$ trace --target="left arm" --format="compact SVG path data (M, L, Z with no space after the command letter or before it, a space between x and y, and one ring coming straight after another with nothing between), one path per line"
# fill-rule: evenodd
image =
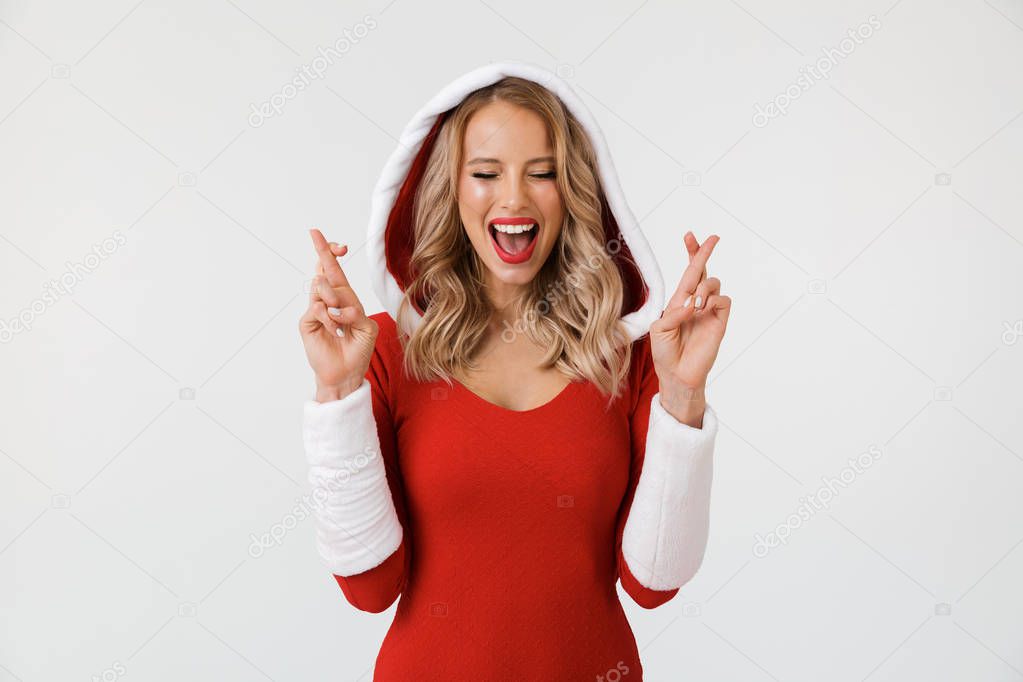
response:
M716 413L702 399L685 401L690 404L680 409L680 414L701 410L699 416L687 424L665 409L658 379L650 361L648 339L636 346L644 356L639 363L642 379L635 409L630 418L632 461L629 489L618 526L617 558L619 575L624 589L641 607L653 608L670 600L696 573L702 562L708 538L713 449L717 428Z
M632 437L632 464L625 516L619 519L618 564L623 586L638 604L651 609L671 599L682 585L692 579L702 563L708 539L713 450L718 424L716 413L705 400L706 381L723 337L731 307L731 298L720 295L720 280L706 277L706 263L718 240L714 234L701 246L690 232L686 234L689 264L661 317L651 325L648 338L638 347L644 355L638 365L641 378L638 399L631 417Z

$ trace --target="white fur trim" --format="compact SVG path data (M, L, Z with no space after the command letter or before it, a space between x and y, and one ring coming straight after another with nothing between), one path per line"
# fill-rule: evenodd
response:
M635 494L623 532L622 552L629 569L641 584L656 591L679 588L693 577L702 563L708 538L714 443L718 425L716 414L710 405L706 406L701 430L680 422L662 408L658 393L652 397L644 458Z
M323 563L336 575L347 576L363 572L380 564L399 547L403 532L388 486L372 405L371 385L365 377L360 387L340 400L321 403L311 400L304 402L303 435L305 451L310 467L308 477L312 485L313 515L316 528L316 547Z
M387 268L384 240L388 218L398 192L417 153L439 114L455 106L469 94L506 76L522 77L541 84L557 95L580 122L589 135L597 156L599 176L611 210L649 290L648 298L641 308L622 317L633 341L646 334L651 323L660 316L664 306L664 284L656 258L625 198L602 132L589 111L567 82L552 72L527 62L508 61L485 65L461 76L443 88L413 116L401 135L399 144L389 158L377 182L373 193L367 237L367 253L371 283L381 303L399 326L398 311L404 292ZM409 305L409 333L421 323L421 315Z

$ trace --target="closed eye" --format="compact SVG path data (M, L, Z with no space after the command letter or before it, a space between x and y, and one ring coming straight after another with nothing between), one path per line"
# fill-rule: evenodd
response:
M542 179L553 179L557 176L555 171L550 171L544 173L532 174L531 177ZM489 173L474 172L471 177L482 179L493 179L497 177L497 174Z

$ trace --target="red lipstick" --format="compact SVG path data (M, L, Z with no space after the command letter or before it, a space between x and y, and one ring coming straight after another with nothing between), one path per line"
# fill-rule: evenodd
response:
M532 218L525 217L502 217L493 219L488 225L488 232L498 256L505 262L511 264L518 264L528 261L532 254L538 240L539 228L539 222ZM497 230L492 226L496 224L505 225L535 225L530 234L530 240L527 246L520 251L512 253L503 248L497 237ZM521 236L515 238L521 240Z

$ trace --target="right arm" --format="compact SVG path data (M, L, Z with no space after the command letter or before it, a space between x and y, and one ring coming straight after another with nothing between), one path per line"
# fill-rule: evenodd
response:
M336 259L347 249L328 244L318 230L311 231L319 256L319 274L313 281L309 308L300 323L300 331L316 380L316 399L304 402L303 437L312 491L317 550L324 565L332 571L347 600L358 609L376 613L388 609L405 585L408 565L407 522L398 466L393 422L388 401L388 375L381 356L375 351L378 323L366 316Z
M406 578L405 513L397 463L394 433L389 408L376 369L381 361L374 353L373 364L359 388L337 400L325 402L307 401L304 406L303 438L308 461L316 532L316 547L323 563L333 573L347 600L356 608L375 613L387 609L402 590Z

